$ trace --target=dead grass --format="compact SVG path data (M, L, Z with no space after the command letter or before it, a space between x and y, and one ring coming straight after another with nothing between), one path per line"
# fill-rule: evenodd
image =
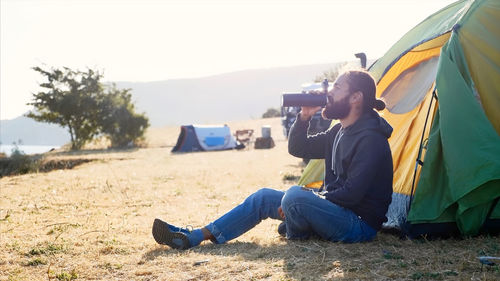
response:
M500 274L498 266L482 268L476 257L480 255L500 256L500 243L498 237L481 237L472 239L435 241L417 241L401 240L389 234L379 234L374 242L359 244L345 244L320 241L286 241L277 234L278 221L266 220L248 233L224 245L216 245L206 242L199 247L185 251L174 250L156 244L151 235L151 226L155 216L179 225L202 226L229 210L261 186L285 190L290 186L289 175L299 175L303 167L301 160L288 155L278 119L228 123L232 130L254 128L259 137L261 125L271 124L276 147L268 150L227 151L183 154L170 154L170 148L175 144L179 127L150 130L147 140L149 148L120 151L89 151L78 153L58 153L46 157L94 159L103 160L84 163L69 170L56 170L45 173L0 178L0 280L338 280L499 280Z

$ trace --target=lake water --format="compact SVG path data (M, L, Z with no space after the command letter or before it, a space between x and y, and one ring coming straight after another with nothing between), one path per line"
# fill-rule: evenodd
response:
M54 148L55 149L59 148L61 146L57 145L17 145L18 149L26 154L34 154L47 152ZM8 156L12 153L12 149L16 146L12 145L7 145L1 144L0 147L0 152L6 153L7 157Z

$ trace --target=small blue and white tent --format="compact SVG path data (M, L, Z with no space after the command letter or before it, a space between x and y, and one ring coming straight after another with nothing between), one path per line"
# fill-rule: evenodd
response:
M185 125L181 127L181 131L178 138L177 143L171 152L182 152L205 151L223 150L239 148L237 141L231 133L230 128L226 125L217 126Z

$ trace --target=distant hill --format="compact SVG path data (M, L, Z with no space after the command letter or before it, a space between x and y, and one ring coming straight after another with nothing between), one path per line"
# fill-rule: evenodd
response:
M145 112L154 127L170 125L221 123L231 120L244 120L258 118L269 108L279 108L282 92L300 91L303 83L312 81L313 79L336 65L335 63L325 64L274 68L240 71L207 77L191 79L181 79L151 82L116 82L118 88L131 88L134 101L137 107L138 112Z
M303 83L310 82L327 70L335 67L337 63L261 69L241 71L199 78L187 79L178 79L149 82L116 82L117 88L131 88L133 99L138 112L144 112L149 119L152 127L159 127L169 125L224 123L228 121L253 119L260 118L268 108L279 108L283 92L300 91ZM20 140L26 145L61 145L69 142L70 137L67 130L56 125L38 122L22 116L11 120L2 120L0 124L0 141L4 144L11 144Z
M64 145L70 141L70 136L67 130L57 125L34 121L33 119L21 116L11 120L0 120L0 141L2 144L9 145L20 140L23 145Z

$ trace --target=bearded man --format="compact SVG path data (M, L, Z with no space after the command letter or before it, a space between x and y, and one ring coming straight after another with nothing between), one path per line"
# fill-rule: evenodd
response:
M339 123L324 132L314 135L307 135L310 118L322 107L303 107L290 131L288 149L290 154L301 158L316 159L325 159L325 175L323 187L317 192L298 186L293 186L285 192L264 187L248 197L239 205L221 217L202 228L191 230L174 226L159 219L154 220L152 233L157 243L164 244L177 249L185 249L199 245L204 240L210 240L216 244L224 243L241 235L252 228L264 219L269 218L283 220L278 232L289 239L305 239L316 237L335 242L339 241L348 243L371 241L387 219L386 212L391 201L393 172L391 151L387 140L392 132L392 128L374 109L381 110L385 108L384 102L375 98L376 90L375 81L367 71L349 71L340 75L327 95L329 100L322 112L323 119L338 119Z

